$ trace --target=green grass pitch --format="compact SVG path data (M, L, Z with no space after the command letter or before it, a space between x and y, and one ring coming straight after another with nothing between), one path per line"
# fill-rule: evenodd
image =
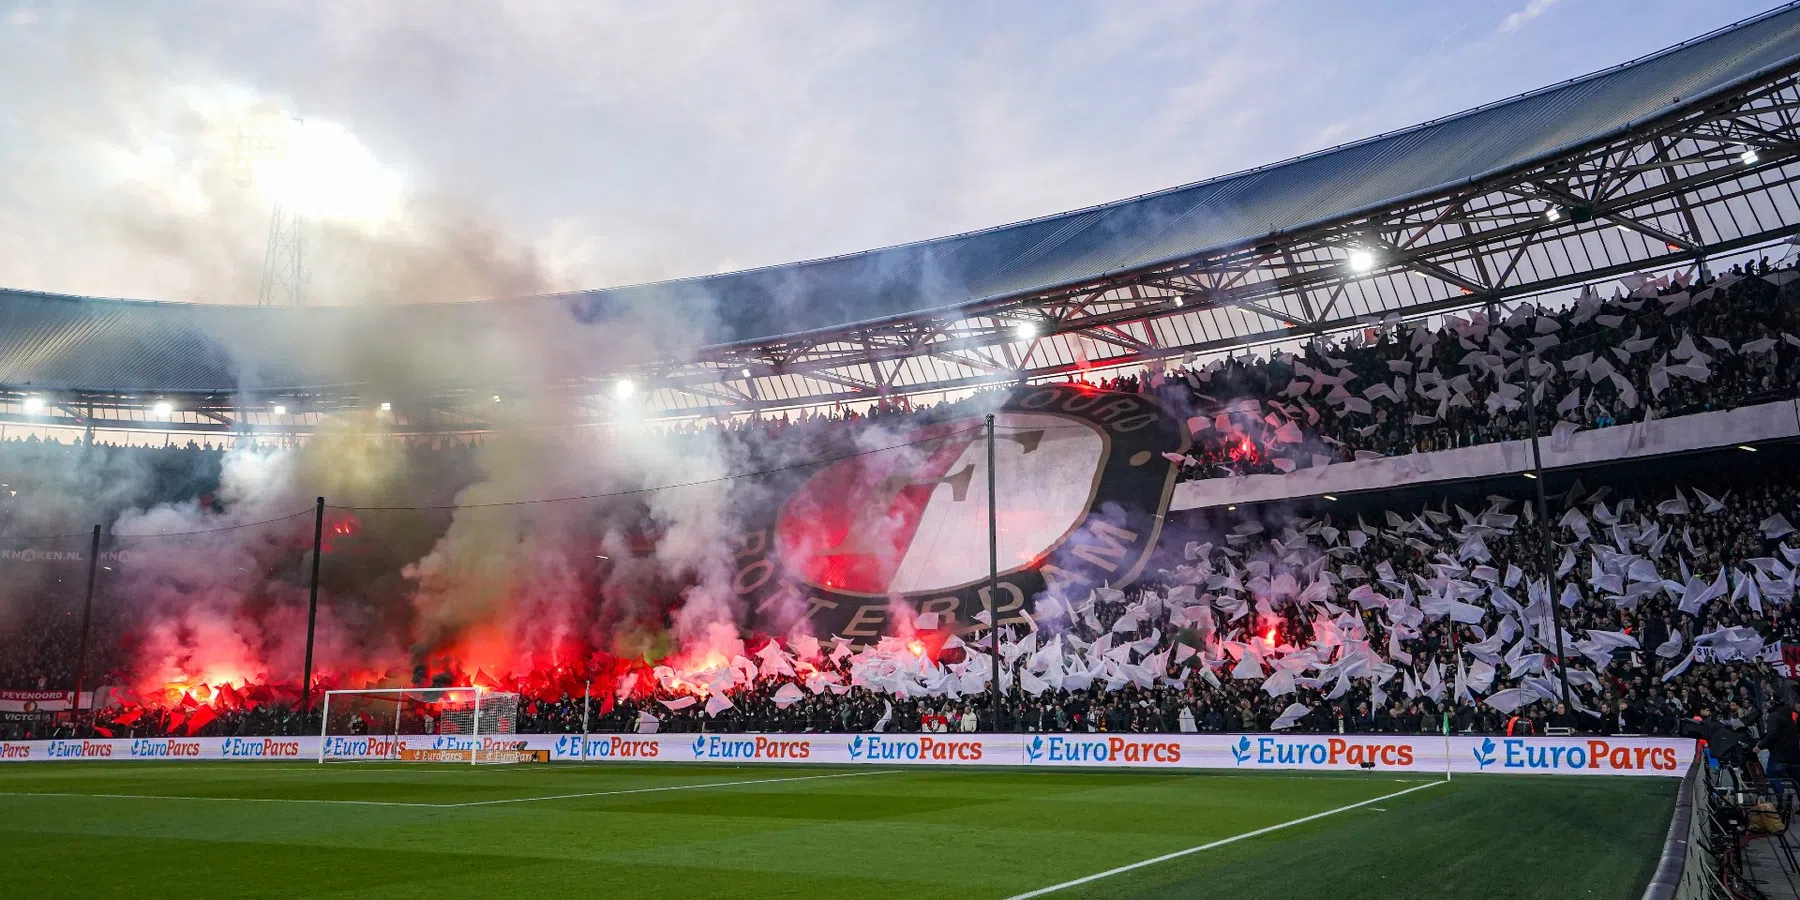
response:
M179 897L488 898L593 896L695 898L1007 898L1376 798L1386 799L1056 891L1050 897L1409 898L1635 898L1654 868L1678 787L1674 779L1472 776L1387 798L1431 779L1396 774L1242 774L656 765L489 765L228 763L10 764L0 770L0 839L8 864L0 893L17 897Z

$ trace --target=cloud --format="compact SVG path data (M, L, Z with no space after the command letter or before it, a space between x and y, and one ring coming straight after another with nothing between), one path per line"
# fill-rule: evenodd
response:
M392 4L275 2L216 15L166 16L149 6L90 16L50 16L23 47L0 46L0 103L18 111L0 125L0 145L13 144L12 170L32 173L17 195L0 199L0 228L25 238L0 253L0 285L80 293L244 303L256 294L268 214L263 198L234 181L232 109L260 104L342 125L379 164L404 173L416 216L454 210L457 232L478 226L513 255L534 257L550 290L628 284L813 258L976 229L1130 196L1315 148L1301 109L1330 106L1328 81L1286 82L1287 73L1323 55L1318 35L1276 41L1222 39L1229 34L1273 34L1286 14L1266 3L1132 7L1075 4L1046 19L1032 9L866 8L810 2L769 3L746 9L599 2L572 6L482 6L447 16L442 6L398 0ZM385 260L414 242L387 234L349 246L334 232L308 248L312 303L465 299L424 282L396 291L396 277L430 268ZM1221 34L1203 55L1166 35ZM32 73L56 70L59 84Z
M1499 26L1499 31L1503 34L1513 34L1530 22L1542 16L1556 4L1559 0L1531 0L1524 8L1508 15Z
M616 2L445 5L422 0L232 3L186 0L181 3L39 8L32 28L0 28L0 161L11 177L0 202L0 285L77 293L245 303L256 296L269 209L234 180L230 107L261 104L342 126L380 166L402 174L413 205L392 233L346 247L336 233L309 250L314 302L462 299L433 278L397 288L395 280L434 269L384 257L444 233L479 232L508 259L533 259L548 289L614 286L834 255L1047 215L1268 163L1538 87L1690 36L1744 14L1748 0L1679 6L1636 17L1590 4L1558 14L1608 20L1609 47L1597 52L1578 21L1522 48L1489 29L1489 5L1460 0L1397 11L1320 3L1304 12L1272 2L920 5L866 6L799 0L742 5ZM526 285L501 265L467 287L508 293ZM1508 19L1507 31L1550 8L1540 0Z

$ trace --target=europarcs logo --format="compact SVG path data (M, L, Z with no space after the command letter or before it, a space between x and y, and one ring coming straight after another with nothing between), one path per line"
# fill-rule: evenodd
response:
M1675 772L1682 766L1677 751L1670 747L1616 745L1600 739L1579 740L1551 743L1508 737L1497 742L1492 738L1485 738L1471 750L1480 771L1495 767L1501 770L1532 771L1558 770L1649 771Z
M1087 738L1052 735L1047 737L1039 735L1024 746L1027 759L1030 763L1151 764L1170 764L1182 762L1182 748L1178 742L1140 740L1121 737Z
M811 740L781 740L759 735L753 738L741 738L716 735L700 735L691 743L690 748L695 760L802 760L811 758Z
M227 758L297 758L300 750L299 741L267 738L246 738L230 737L220 743L220 755Z
M1484 770L1495 762L1496 743L1490 738L1486 738L1472 750L1479 769Z
M1242 765L1252 756L1251 743L1249 736L1242 736L1236 744L1232 745L1231 751L1237 765Z
M1253 738L1245 735L1229 747L1238 767L1247 764L1281 767L1334 766L1369 766L1408 767L1413 765L1415 757L1411 743L1402 741L1362 740L1335 737L1324 739L1298 739L1264 735Z
M588 738L584 749L582 735L565 735L558 738L552 753L558 759L579 759L585 757L590 759L633 758L651 759L660 757L661 743L653 739L638 739L618 735Z
M874 735L857 735L848 742L846 748L851 761L892 762L917 761L950 761L971 762L980 761L984 754L983 741L975 739L936 738L928 736L900 738L893 738Z

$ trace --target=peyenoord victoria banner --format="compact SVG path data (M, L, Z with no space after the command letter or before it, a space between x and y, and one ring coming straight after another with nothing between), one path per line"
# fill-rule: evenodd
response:
M603 735L531 734L469 738L456 735L324 737L326 754L335 759L398 759L404 750L542 750L552 762L635 762L1062 767L1113 767L1182 770L1300 770L1652 776L1680 777L1694 758L1698 744L1691 739L1650 737L1524 737L1255 734L1095 734L637 734ZM272 760L308 761L321 758L321 737L155 738L0 742L0 762L63 761Z

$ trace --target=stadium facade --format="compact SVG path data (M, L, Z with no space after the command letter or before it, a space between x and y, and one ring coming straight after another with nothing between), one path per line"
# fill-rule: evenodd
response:
M1640 271L1668 271L1786 240L1800 228L1800 7L1789 5L1628 63L1431 122L1267 166L1135 198L973 233L784 266L640 286L468 303L288 308L132 301L12 291L0 292L0 423L84 428L304 434L338 411L390 404L407 433L482 431L498 399L548 387L561 398L564 423L603 423L619 415L615 386L630 381L636 413L664 417L720 416L867 402L886 396L940 397L999 382L1032 381L1345 331L1388 317L1412 319L1474 307L1497 307ZM416 335L415 344L456 352L455 376L400 347L364 348L370 335ZM516 364L526 346L557 362L523 373ZM626 342L619 335L655 333L664 339Z

